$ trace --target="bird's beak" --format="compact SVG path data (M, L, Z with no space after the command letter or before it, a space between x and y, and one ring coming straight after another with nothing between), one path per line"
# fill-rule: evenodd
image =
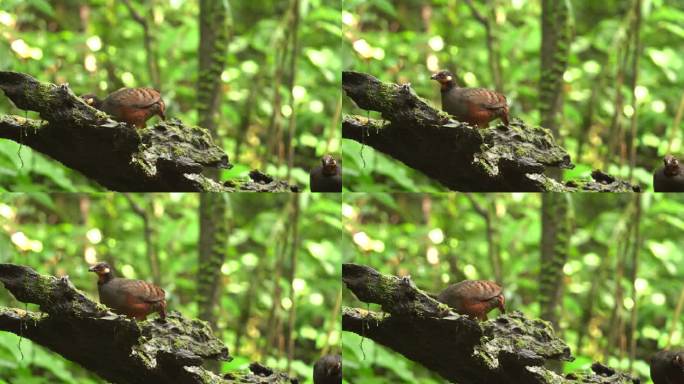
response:
M88 271L93 272L95 272L95 266L91 266L88 270Z
M431 77L431 80L437 80L437 74L433 74Z

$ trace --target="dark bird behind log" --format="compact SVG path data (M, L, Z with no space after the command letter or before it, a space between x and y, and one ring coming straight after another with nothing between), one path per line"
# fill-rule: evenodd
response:
M333 157L329 155L325 155L321 161L321 165L312 169L310 172L310 190L313 192L342 192L342 168Z
M157 90L150 88L122 88L107 96L104 100L100 100L95 94L88 94L81 96L86 103L112 116L114 120L127 123L139 128L145 127L146 123L152 116L157 115L163 120L165 119L165 104L160 94Z
M664 350L658 352L652 357L650 367L651 378L655 384L684 384L684 350Z
M463 88L458 86L454 80L454 75L448 71L441 71L431 76L431 79L440 83L440 87L442 104L442 110L455 117L458 121L465 122L471 125L483 128L487 127L490 121L500 118L507 127L509 123L508 106L505 96L497 92L481 88Z
M341 384L342 380L342 360L340 355L326 355L322 357L315 363L313 372L314 384Z
M114 277L111 267L106 263L101 262L89 268L89 271L94 272L98 275L98 292L101 303L112 309L113 312L140 320L145 320L148 315L153 312L158 312L162 320L166 318L166 310L165 291L162 289L150 283L144 281L121 278Z
M659 192L684 192L684 171L680 166L678 161L673 155L666 155L663 160L664 164L663 166L655 170L653 177L653 183L654 191Z
M436 299L454 309L457 313L471 317L482 321L487 320L487 313L495 308L499 308L501 313L505 313L505 309L504 304L505 300L500 286L494 282L483 280L466 280L449 286L438 295L437 294Z

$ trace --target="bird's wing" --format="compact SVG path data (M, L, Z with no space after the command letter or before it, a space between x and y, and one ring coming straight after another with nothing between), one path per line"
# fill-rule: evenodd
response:
M482 88L461 88L462 95L468 99L484 108L489 109L499 109L507 107L507 102L505 96L497 92L490 90Z
M155 104L160 103L161 99L160 93L154 89L150 88L137 88L138 92L140 96L139 101L134 105L139 108L148 108Z
M165 299L165 294L164 290L152 284L139 280L134 280L122 279L119 284L119 290L125 294L147 303L154 303L162 301Z
M125 105L131 107L145 109L143 108L148 108L157 103L160 102L161 98L160 94L155 89L149 88L123 88L116 91L108 96L109 101L117 105Z
M500 295L501 293L501 287L495 283L490 281L478 280L473 281L467 281L463 282L459 288L465 294L470 298L474 300L484 301L488 301Z

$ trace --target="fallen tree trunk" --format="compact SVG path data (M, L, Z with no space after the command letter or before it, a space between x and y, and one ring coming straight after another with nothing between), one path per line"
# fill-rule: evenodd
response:
M414 93L410 86L382 82L373 76L361 72L344 71L342 81L344 91L361 109L381 112L383 121L375 120L359 116L345 115L343 121L343 138L354 140L369 146L396 159L438 181L449 189L460 191L482 192L567 191L594 191L615 192L640 191L639 186L615 179L611 176L589 180L577 180L562 184L543 174L549 168L573 168L569 154L555 142L548 129L530 126L516 119L506 127L501 123L491 128L479 129L451 119L449 115L432 107Z
M253 179L248 181L236 181L227 185L201 175L205 169L232 167L225 152L215 144L207 130L199 127L186 125L178 119L163 121L144 129L136 129L126 124L110 120L108 115L87 105L69 89L68 85L57 85L40 82L27 74L0 71L0 88L19 109L40 112L41 121L8 115L0 115L0 137L20 143L46 155L81 173L107 188L116 191L129 191L150 192L173 191L182 192L258 190L263 191L290 191L298 188L279 180L266 185Z
M457 314L416 287L409 277L401 278L382 274L369 267L356 264L344 264L342 275L345 284L361 302L380 304L384 313L371 312L363 309L347 307L343 309L343 330L355 333L373 340L436 372L447 380L461 384L497 383L514 384L637 383L638 379L597 364L595 370L606 374L592 373L577 373L561 376L543 366L547 360L573 361L570 349L563 340L556 337L549 323L539 319L529 319L517 311L481 323Z
M14 308L0 307L0 330L11 332L31 340L96 373L106 380L116 383L146 384L185 383L191 384L259 383L296 383L296 380L257 364L251 365L252 373L231 373L222 377L203 368L202 364L208 360L231 361L229 351L222 341L214 336L206 322L188 319L177 312L170 313L165 322L159 319L139 322L109 312L106 307L90 300L73 286L67 277L59 278L39 274L29 267L11 264L0 264L0 280L18 301L40 305L40 312L32 312Z

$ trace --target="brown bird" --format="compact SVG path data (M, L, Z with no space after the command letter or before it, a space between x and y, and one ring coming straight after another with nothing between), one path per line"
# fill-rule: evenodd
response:
M471 317L482 321L487 320L487 313L495 308L499 308L501 313L505 313L505 309L504 304L505 300L502 294L502 288L494 282L483 280L466 280L449 286L438 295L437 294L436 299L454 309L457 313Z
M508 106L505 96L497 92L481 88L463 88L458 86L455 81L452 73L444 70L432 75L431 79L440 83L441 98L442 102L442 110L452 115L458 120L482 128L487 127L490 121L500 118L507 127L509 123Z
M342 384L342 360L340 355L326 355L322 357L315 363L313 373L314 384Z
M165 120L165 104L160 94L157 90L150 88L122 88L106 96L105 100L100 100L95 94L86 94L81 97L86 103L112 116L114 120L127 123L133 125L138 128L144 128L146 125L146 121L155 115L159 115L162 120Z
M666 155L663 160L664 166L655 170L653 177L653 183L654 191L659 192L684 192L684 170L680 167L677 159L671 155Z
M310 190L313 192L342 192L342 169L331 155L325 155L321 160L321 165L315 168L310 171Z
M98 290L100 302L113 310L113 312L137 319L142 321L146 319L147 315L153 312L158 312L162 320L166 318L166 310L165 291L155 285L139 280L134 280L114 277L111 267L107 263L101 262L89 268L89 271L94 272L98 275Z
M650 370L651 378L655 384L684 384L684 350L674 350L676 351L663 350L655 354L651 359Z

